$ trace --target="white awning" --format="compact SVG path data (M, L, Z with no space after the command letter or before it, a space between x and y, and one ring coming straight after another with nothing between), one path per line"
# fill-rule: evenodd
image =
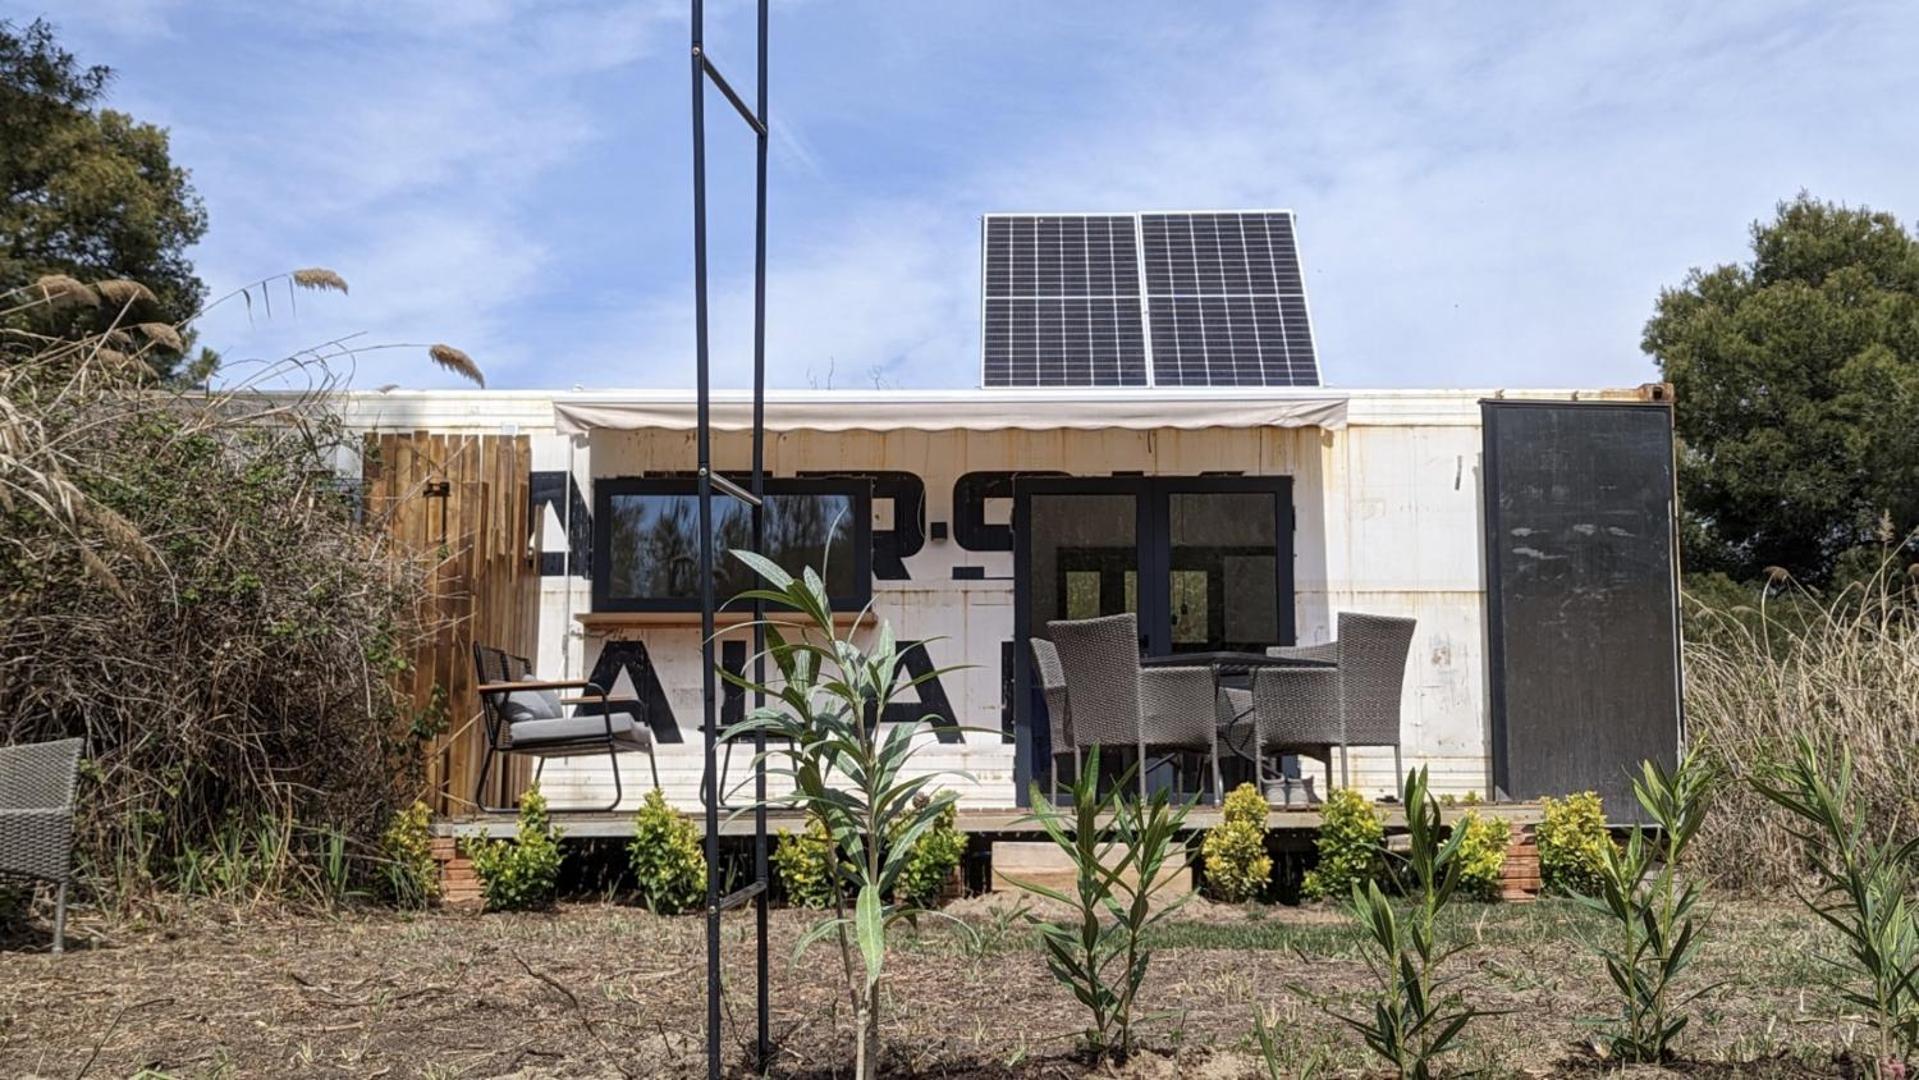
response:
M1167 390L1141 388L1069 389L1065 390L789 391L768 391L764 426L768 431L1007 430L1187 429L1279 427L1345 428L1348 397L1322 390L1277 390L1266 388ZM696 421L694 396L681 390L650 393L576 393L555 395L555 426L563 434L584 434L594 430L692 430ZM750 431L753 416L750 392L715 391L710 402L710 426L715 431Z

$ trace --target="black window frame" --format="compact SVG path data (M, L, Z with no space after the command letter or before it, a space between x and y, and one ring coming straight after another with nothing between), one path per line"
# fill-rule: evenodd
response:
M595 612L624 613L698 613L701 601L697 594L685 599L616 597L611 596L611 540L614 498L625 496L697 496L698 480L692 477L613 477L594 480L592 607ZM873 589L872 562L872 485L869 479L846 477L820 478L768 478L764 490L768 496L817 494L847 497L851 500L853 520L853 579L857 592L848 596L829 596L829 605L834 612L861 611L871 600ZM733 498L716 489L712 495L716 506ZM716 559L730 559L728 552L716 551ZM731 597L719 596L722 611ZM744 486L748 478L728 476Z

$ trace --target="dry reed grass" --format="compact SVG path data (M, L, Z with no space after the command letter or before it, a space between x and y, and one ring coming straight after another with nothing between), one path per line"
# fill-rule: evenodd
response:
M88 884L103 901L125 908L160 889L220 890L238 900L338 891L342 860L371 860L392 810L417 794L417 721L393 686L418 641L438 628L419 604L430 568L400 555L376 525L362 522L333 470L345 433L328 403L338 381L330 364L357 352L341 341L255 369L216 392L161 384L146 361L149 350L183 344L178 326L130 322L127 312L149 294L139 283L44 280L0 296L0 313L90 301L104 307L106 329L69 341L15 321L0 326L0 626L0 744L82 735L88 743L80 840ZM345 289L331 271L317 287Z
M1919 613L1905 560L1889 556L1872 578L1822 598L1789 581L1776 582L1758 602L1745 610L1703 609L1694 600L1689 615L1701 628L1686 648L1686 701L1690 740L1698 750L1737 778L1757 776L1785 761L1799 735L1846 745L1852 753L1858 790L1873 828L1882 835L1919 832ZM1785 813L1744 784L1727 785L1696 848L1701 866L1722 886L1750 890L1773 889L1803 881L1807 868Z

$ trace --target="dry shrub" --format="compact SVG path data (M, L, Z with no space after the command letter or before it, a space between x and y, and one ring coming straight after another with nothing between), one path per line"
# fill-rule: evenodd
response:
M0 331L0 743L85 736L80 836L85 878L104 902L123 905L163 888L216 892L234 899L336 895L353 880L369 880L382 829L415 794L409 780L421 734L393 686L425 627L418 604L426 569L392 551L378 529L362 524L334 469L343 435L325 404L331 378L311 360L267 365L254 381L222 393L197 392L156 384L140 352L169 336L142 325L132 355L106 346L119 325L98 336L65 341L15 328ZM0 295L0 309L48 295L85 296L65 287ZM305 378L307 392L263 397L253 387ZM108 300L129 282L90 286Z
M1911 578L1902 559L1888 557L1874 574L1821 598L1780 577L1756 603L1738 608L1705 607L1689 596L1689 641L1686 647L1686 701L1690 740L1703 757L1743 781L1790 761L1797 736L1808 734L1847 747L1853 756L1857 796L1875 836L1913 828L1919 818L1919 625ZM1802 882L1809 869L1786 813L1744 783L1728 785L1717 800L1696 849L1699 865L1726 888L1767 889Z

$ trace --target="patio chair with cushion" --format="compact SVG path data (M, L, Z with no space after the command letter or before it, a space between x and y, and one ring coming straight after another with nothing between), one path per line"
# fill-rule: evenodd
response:
M1341 741L1341 786L1349 783L1348 748L1356 746L1393 748L1395 777L1403 778L1401 720L1403 688L1416 619L1343 612L1338 615L1336 640L1325 644L1300 647L1277 647L1267 650L1271 655L1330 660L1337 664L1339 690L1338 707L1343 733Z
M1132 613L1097 618L1048 622L1048 631L1059 657L1070 702L1075 746L1126 746L1137 750L1140 796L1146 797L1147 754L1152 749L1202 753L1209 759L1216 798L1221 786L1214 677L1208 667L1164 667L1141 669L1137 620Z
M52 952L63 952L67 895L71 874L71 849L77 768L84 740L76 738L44 743L0 747L0 881L43 881L57 886Z
M544 681L531 678L529 661L486 646L474 645L486 745L473 801L486 813L512 812L513 808L488 806L485 799L486 782L495 755L523 754L537 757L536 783L546 759L606 753L613 766L614 798L607 810L617 810L623 797L618 755L622 752L646 753L655 788L660 787L651 730L635 716L642 707L637 700L611 697L604 688L585 680ZM569 713L568 707L588 706L598 711ZM560 696L563 689L580 692L572 696Z
M1074 740L1070 707L1064 672L1054 643L1043 638L1034 637L1029 640L1035 663L1034 672L1040 684L1048 715L1051 750L1049 757L1050 793L1056 799L1058 788L1058 763L1061 756L1069 754L1073 757L1073 775L1076 779L1081 769L1081 758Z

